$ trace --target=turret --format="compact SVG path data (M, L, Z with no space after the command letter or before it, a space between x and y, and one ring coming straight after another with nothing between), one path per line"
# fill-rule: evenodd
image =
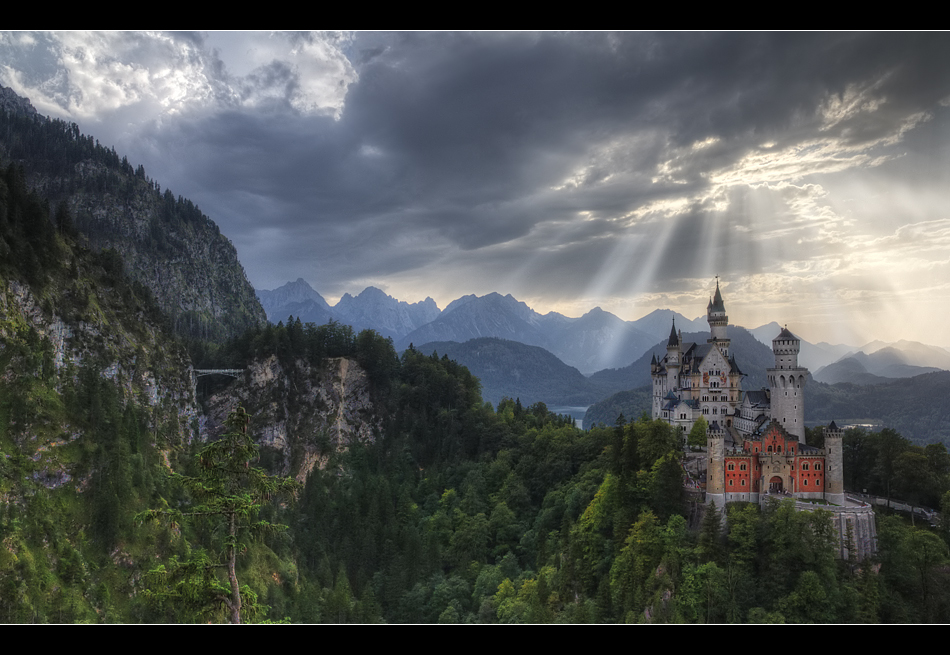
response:
M775 367L767 369L770 390L771 418L781 425L788 433L797 437L801 443L806 443L804 425L804 402L803 391L809 370L798 365L798 355L800 348L800 340L785 327L773 341L773 353L775 360Z
M675 327L675 318L673 324L667 346L667 390L672 391L679 387L679 375L681 363L681 342Z
M843 482L843 434L833 421L830 425L824 429L825 471L825 500L834 504L843 505L845 501Z
M800 350L800 340L786 328L782 329L780 333L773 341L773 352L775 359L775 369L787 369L798 368L798 357Z
M727 336L728 319L717 279L715 295L710 301L707 307L707 319L710 329L710 335L709 343L717 343L724 356L728 358L730 341Z
M707 470L706 493L706 503L717 506L721 511L725 509L724 478L725 433L717 421L712 421L707 430Z

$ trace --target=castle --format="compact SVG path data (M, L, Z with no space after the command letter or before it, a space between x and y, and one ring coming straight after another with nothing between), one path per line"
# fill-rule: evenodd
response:
M741 382L743 375L732 353L727 332L728 319L717 280L715 293L707 308L710 337L705 344L685 343L673 325L664 359L652 359L653 416L679 428L684 435L701 416L707 421L707 502L721 508L729 501L761 502L769 494L806 500L822 500L834 505L845 505L842 463L842 432L832 423L824 432L824 448L817 448L806 444L803 391L809 371L798 363L800 340L785 327L773 341L774 367L767 369L769 388L743 393Z
M774 366L767 369L769 388L742 393L742 374L732 353L726 330L728 319L717 280L715 293L706 310L711 335L705 344L686 343L673 324L667 346L667 355L659 360L654 355L651 364L653 418L663 420L678 428L684 436L701 416L708 421L706 467L706 504L724 511L726 503L737 501L763 503L768 498L795 498L797 510L814 510L816 501L832 513L838 535L839 557L854 555L861 559L876 551L876 531L873 510L868 504L847 498L843 488L842 433L833 422L823 430L824 442L822 449L806 443L803 391L809 371L797 363L801 341L785 327L773 340ZM856 550L849 554L849 544Z

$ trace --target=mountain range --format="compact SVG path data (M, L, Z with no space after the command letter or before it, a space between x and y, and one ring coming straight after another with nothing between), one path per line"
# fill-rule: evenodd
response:
M442 311L431 298L411 304L396 299L371 286L355 297L347 293L333 307L302 278L274 290L258 290L257 295L270 321L275 323L293 316L304 322L323 324L332 320L352 326L356 330L370 328L392 339L397 349L402 350L413 344L454 341L460 343L484 337L493 337L544 348L566 364L586 375L605 369L627 366L658 341L668 335L674 317L678 328L693 331L706 329L705 321L691 320L671 310L657 310L635 321L626 321L598 307L575 319L555 312L540 314L512 296L492 293L483 296L467 295L453 301Z
M431 298L412 304L394 298L371 286L355 297L347 293L333 307L302 278L271 291L256 291L270 321L275 323L293 316L318 325L333 321L352 326L355 331L370 328L391 339L401 351L413 344L459 343L491 337L546 349L570 368L574 368L600 386L615 388L623 379L626 389L648 384L648 353L665 354L663 347L675 320L676 328L692 338L706 340L708 328L704 316L693 320L669 309L658 309L635 321L625 321L597 306L576 319L554 312L541 314L509 294L466 295L453 301L442 311ZM860 347L822 342L814 344L802 339L800 361L820 381L831 383L842 381L868 384L940 370L950 370L950 353L940 347L906 341L891 343L876 341ZM749 338L771 349L771 341L783 327L773 322L752 329L730 326L730 334L736 346L756 353ZM772 364L758 361L746 364L754 372Z

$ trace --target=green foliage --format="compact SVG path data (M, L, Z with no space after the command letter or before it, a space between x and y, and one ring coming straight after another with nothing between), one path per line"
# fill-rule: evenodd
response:
M703 416L700 416L694 423L689 433L687 440L688 445L695 447L705 447L708 429L708 423Z
M277 496L296 493L298 486L294 479L270 476L262 469L250 466L257 453L257 447L247 430L250 417L240 408L227 419L228 431L218 440L203 446L196 459L196 476L174 474L173 478L190 492L195 502L185 511L168 508L148 511L139 516L140 521L164 519L178 524L185 520L212 521L220 539L214 546L224 549L220 561L211 557L203 550L195 551L186 562L172 561L167 569L162 565L150 573L150 581L157 583L158 592L152 589L151 596L165 602L173 598L182 600L186 607L203 615L218 616L223 605L232 624L260 613L256 595L247 586L238 584L236 565L237 555L247 550L248 544L243 540L247 534L259 536L272 535L284 530L286 526L259 519L258 515L264 505ZM227 582L218 579L218 570L226 569Z

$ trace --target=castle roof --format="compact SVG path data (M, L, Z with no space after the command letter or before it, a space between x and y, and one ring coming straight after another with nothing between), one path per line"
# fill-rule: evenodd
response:
M725 312L724 304L717 279L716 290L713 299L711 299L707 309L709 313L710 312Z
M674 347L679 345L679 339L675 327L675 318L673 322L669 339L668 343L668 347L672 346Z
M763 388L758 390L750 390L745 392L743 400L748 402L751 406L766 406L770 405L770 401L767 390Z
M744 375L738 367L735 357L734 352L730 356L729 361L732 371L737 374Z
M773 341L778 340L791 340L800 341L800 339L788 330L787 327L784 327L779 334Z

